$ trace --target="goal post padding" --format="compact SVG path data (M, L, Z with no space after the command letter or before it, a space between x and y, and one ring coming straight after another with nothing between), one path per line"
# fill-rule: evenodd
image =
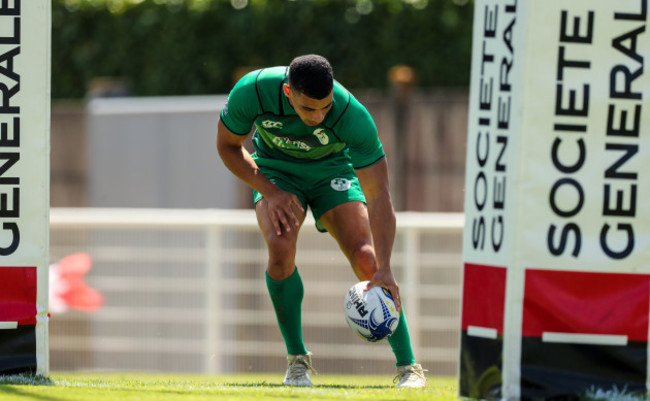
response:
M31 372L45 376L49 374L48 311L49 221L50 89L51 0L0 0L0 375Z
M475 5L466 169L465 222L463 242L464 279L463 283L459 385L460 396L473 398L540 399L616 388L645 393L648 380L648 321L650 294L650 187L647 175L650 165L650 72L645 64L650 53L648 23L648 0L550 0L546 1L476 0Z

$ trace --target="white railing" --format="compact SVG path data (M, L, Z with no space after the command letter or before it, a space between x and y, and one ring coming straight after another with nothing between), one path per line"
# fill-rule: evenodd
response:
M265 286L266 247L258 230L253 210L214 210L53 208L50 215L52 262L74 252L88 252L95 264L87 278L88 284L104 293L105 305L95 313L71 312L52 316L50 335L52 369L183 371L208 373L252 371L279 371L283 370L285 350ZM457 370L463 214L420 213L402 212L397 215L398 227L392 267L399 282L416 356L433 374L455 374ZM329 235L317 233L309 216L302 229L296 264L304 281L303 322L305 340L320 370L335 373L392 373L394 359L388 346L364 343L347 329L342 312L344 293L356 280L335 242Z

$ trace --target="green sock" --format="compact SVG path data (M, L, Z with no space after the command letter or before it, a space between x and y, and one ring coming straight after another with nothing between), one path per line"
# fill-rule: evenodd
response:
M398 326L394 333L388 338L388 341L396 358L396 366L400 366L416 364L411 344L409 331L402 305L402 313L400 313Z
M287 348L287 353L291 355L303 354L307 353L303 340L301 322L301 305L304 293L302 281L297 268L292 275L285 279L280 281L275 281L266 274L266 280L267 286L274 308L279 326Z

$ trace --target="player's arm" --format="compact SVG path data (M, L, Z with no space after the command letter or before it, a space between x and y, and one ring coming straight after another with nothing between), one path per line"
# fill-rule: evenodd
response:
M349 107L341 121L340 129L349 147L351 157L367 203L369 219L378 266L378 270L370 281L369 287L381 286L389 290L393 296L397 307L401 308L398 286L391 270L391 257L396 228L396 220L389 189L388 168L386 158L378 134L376 126L368 110L351 95Z
M225 166L248 185L262 194L268 203L269 214L277 234L282 236L282 227L290 232L292 227L299 227L299 222L292 209L292 204L302 211L302 205L296 196L282 190L264 176L250 154L244 146L247 135L237 135L229 131L220 119L218 125L216 146L219 154Z
M369 218L378 265L378 270L368 286L382 286L388 289L395 299L398 309L401 310L401 303L399 295L399 288L392 273L390 263L396 228L396 219L389 189L388 171L386 157L370 167L356 170L356 172L366 199Z

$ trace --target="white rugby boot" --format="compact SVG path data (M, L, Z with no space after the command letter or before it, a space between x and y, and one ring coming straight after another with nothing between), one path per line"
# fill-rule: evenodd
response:
M312 353L308 352L307 354L291 355L287 355L288 366L285 377L283 381L283 385L296 386L312 386L311 373L317 373L311 364L311 359Z
M397 374L394 379L394 383L397 383L395 387L402 388L424 388L426 385L426 379L424 374L427 370L423 369L420 364L414 364L410 365L406 365L397 367Z

